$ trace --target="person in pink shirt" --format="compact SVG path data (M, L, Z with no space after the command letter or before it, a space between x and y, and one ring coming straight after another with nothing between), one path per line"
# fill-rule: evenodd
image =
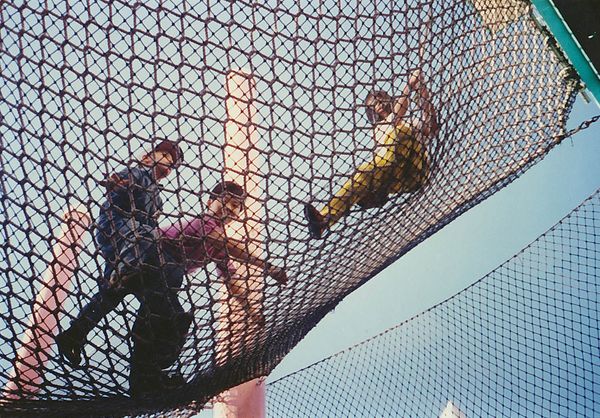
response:
M217 185L211 192L206 213L196 217L181 220L159 230L159 236L162 272L166 286L156 298L165 299L166 291L170 296L171 306L164 312L176 312L176 315L161 315L161 312L153 312L141 305L133 331L133 348L131 358L130 381L130 393L134 396L151 393L177 387L185 383L182 377L178 375L167 376L165 369L174 363L181 351L192 319L191 313L184 312L175 293L176 289L181 287L185 273L191 273L212 263L228 277L235 275L232 260L259 268L281 284L287 283L287 276L284 270L260 258L254 256L248 251L244 242L230 238L225 236L225 225L234 220L238 220L243 208L246 195L242 187L233 182L227 181ZM232 296L238 299L255 321L259 323L263 321L262 312L253 312L244 292L227 280L226 282ZM161 306L157 302L148 306Z

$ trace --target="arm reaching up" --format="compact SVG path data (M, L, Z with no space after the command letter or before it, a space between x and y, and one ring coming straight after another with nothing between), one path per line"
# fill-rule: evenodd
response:
M410 81L413 81L413 89L417 91L419 107L422 109L424 115L423 128L422 132L426 136L432 136L438 134L439 128L436 111L431 100L431 94L424 81L421 70L416 70L413 74L414 76L414 81L412 76Z
M424 118L422 126L422 133L426 136L434 136L439 130L436 111L431 101L431 94L424 81L422 71L418 69L412 72L406 85L400 97L395 100L393 109L394 117L394 124L399 124L405 116L409 106L411 92L416 92L419 106L423 112Z

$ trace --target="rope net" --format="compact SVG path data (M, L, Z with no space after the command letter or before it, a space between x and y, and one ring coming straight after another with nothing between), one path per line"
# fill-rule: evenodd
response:
M515 178L542 157L565 136L565 124L578 83L553 46L551 39L533 20L528 2L469 1L351 2L342 1L196 2L191 1L89 2L72 0L57 2L3 2L0 6L1 205L0 374L6 412L119 413L175 407L193 401L199 407L220 391L254 377L266 375L303 336L345 296L432 233ZM235 181L247 195L244 206L225 210L234 220L224 227L209 202L224 203L236 193L212 193L224 181ZM99 292L110 307L77 336L61 334L65 348L59 354L54 336L72 329ZM203 232L212 212L216 234L182 242L195 233L169 236L168 225L180 232L190 219L197 219ZM137 397L131 382L135 362L143 373L153 367L162 370L153 377L142 377ZM375 147L374 134L387 123L393 130ZM164 179L157 173L171 162L180 164ZM366 97L374 90L387 92L376 99ZM390 112L393 118L372 124ZM154 383L160 390L146 396Z
M438 305L371 339L272 383L268 390L268 410L274 416L354 416L466 417L487 416L597 416L600 410L598 376L600 365L598 348L599 326L598 279L599 275L600 191L596 192L561 221L512 258L469 287Z

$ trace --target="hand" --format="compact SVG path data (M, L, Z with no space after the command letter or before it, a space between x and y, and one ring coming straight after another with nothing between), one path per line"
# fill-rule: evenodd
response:
M270 276L279 283L279 284L284 285L286 284L288 280L286 272L281 268L275 266L269 265L268 267L267 274Z
M99 184L106 187L111 190L117 187L121 187L125 186L129 184L129 179L120 177L116 174L112 174L112 175L107 178L108 179L102 180L99 183Z
M411 73L408 84L414 89L416 89L421 82L423 81L423 77L422 72L420 69L416 69Z

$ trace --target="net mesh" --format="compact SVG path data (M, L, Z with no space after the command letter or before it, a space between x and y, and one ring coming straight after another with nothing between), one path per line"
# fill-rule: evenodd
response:
M59 2L3 2L0 6L0 91L1 227L0 374L7 411L115 413L164 408L193 401L201 405L222 389L267 373L342 298L435 231L511 181L538 160L565 136L565 123L578 83L533 18L527 2L464 1L364 2L329 1L207 2L88 2L71 0ZM89 334L81 368L72 368L59 357L52 339L58 330L64 330L95 292L106 261L92 239L97 214L106 197L102 181L166 138L177 142L186 158L178 170L160 185L163 202L160 224L171 224L207 211L206 194L225 177L241 179L255 207L229 230L245 239L254 252L286 270L290 282L284 287L256 271L238 266L238 284L251 306L264 314L264 325L244 309L221 310L232 300L213 262L186 277L176 295L185 310L193 313L193 322L183 350L173 368L188 382L177 392L136 401L127 396L132 327L139 302L130 295ZM354 208L321 240L310 239L303 213L303 203L325 204L357 166L373 157L373 126L364 116L364 97L376 88L398 97L415 69L421 69L441 130L426 144L430 171L426 185L411 193L392 195L385 206L368 210ZM29 353L34 377L14 372L19 349ZM242 75L248 93L235 99L226 86L231 75ZM250 146L229 144L231 122L239 135L253 138ZM252 115L243 121L225 107L233 99ZM424 111L412 101L405 120L422 120ZM72 276L65 283L49 281L59 266Z
M597 341L599 336L598 305L600 190L596 192L556 225L512 258L469 287L438 305L369 340L272 383L268 388L268 411L274 416L388 416L435 417L454 417L487 416L597 416L600 409L597 378L600 367Z

